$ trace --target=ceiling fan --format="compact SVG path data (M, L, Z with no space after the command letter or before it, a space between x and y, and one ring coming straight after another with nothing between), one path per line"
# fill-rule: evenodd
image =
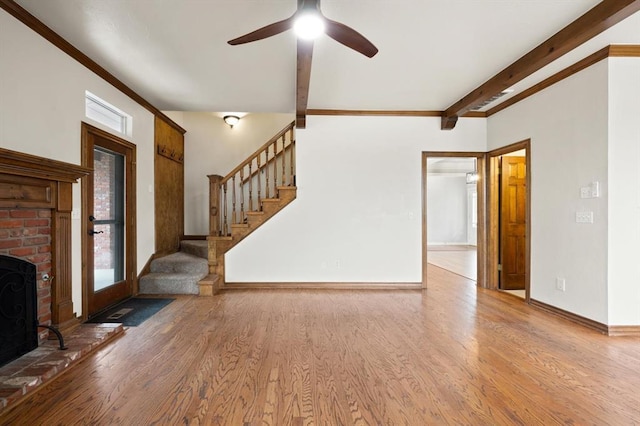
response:
M260 40L276 35L293 28L297 30L299 25L303 29L305 24L319 26L319 33L323 32L333 39L342 44L370 58L377 54L378 50L369 40L353 29L339 22L334 21L327 18L322 14L320 7L320 0L298 0L298 6L296 12L288 18L268 25L249 33L229 41L229 45L237 45Z

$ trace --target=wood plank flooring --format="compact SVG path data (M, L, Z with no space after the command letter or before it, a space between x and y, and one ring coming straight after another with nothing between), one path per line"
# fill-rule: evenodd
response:
M474 282L432 266L427 291L305 290L236 290L210 298L181 297L139 327L128 329L123 337L100 350L20 404L0 416L1 425L178 425L459 425L550 425L559 424L630 425L640 423L640 338L607 337L531 307L511 296L475 288Z
M446 245L442 246L427 246L427 261L428 263L455 273L469 279L477 280L477 254L476 247L465 245Z

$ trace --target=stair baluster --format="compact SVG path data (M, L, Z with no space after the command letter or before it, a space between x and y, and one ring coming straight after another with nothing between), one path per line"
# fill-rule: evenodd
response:
M261 166L261 158L260 154L256 157L257 161L257 188L258 186L257 193L257 201L258 209L260 208L261 202L261 173L262 175Z
M209 190L212 197L210 204L210 220L216 220L219 224L210 228L211 235L224 236L231 236L231 224L246 224L248 212L263 211L263 199L275 198L279 196L279 186L295 186L295 154L294 123L285 128L234 169L226 177L217 179L218 191ZM279 168L282 168L279 177L278 174ZM214 185L214 181L210 179L210 184Z
M277 187L278 171L277 165L278 161L278 157L276 156L277 152L277 138L273 143L273 150L274 154L273 161L274 168L273 173L274 198L277 198L278 194Z
M252 167L253 159L249 162L248 166L249 172L248 187L249 195L248 199L249 203L249 211L253 211L253 201L252 197L253 187L252 183L253 181Z
M294 139L293 130L292 128L289 132L290 137L289 138L290 142L289 146L290 154L290 173L289 186L295 186L296 184L295 180L294 161L295 146Z
M239 223L237 222L236 213L236 179L235 174L232 178L232 224Z
M244 189L245 185L243 184L244 180L244 166L240 171L240 216L238 224L239 223L243 223L244 221L245 216L244 203Z
M282 156L281 155L282 161L282 172L281 185L284 186L286 185L286 157L285 152L286 154L285 147L286 138L283 134L282 141L282 148L281 152Z
M229 234L228 229L227 202L227 183L226 180L223 184L223 206L224 216L223 231L223 235L225 236Z
M265 166L266 188L265 192L266 194L266 198L270 198L269 177L269 151L270 145L267 145L266 149Z

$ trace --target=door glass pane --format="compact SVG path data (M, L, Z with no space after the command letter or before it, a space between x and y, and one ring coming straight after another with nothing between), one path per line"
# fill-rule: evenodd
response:
M94 153L94 215L93 225L94 259L94 291L102 290L124 279L124 160L124 156L101 148L95 148Z

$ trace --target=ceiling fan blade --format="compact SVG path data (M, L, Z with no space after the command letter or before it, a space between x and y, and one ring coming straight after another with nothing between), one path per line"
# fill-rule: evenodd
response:
M326 34L338 42L370 58L377 54L378 50L371 42L362 35L353 29L341 23L325 18L326 25L325 32Z
M233 45L237 45L260 40L279 34L292 28L294 15L284 20L273 23L249 33L229 41L228 44Z

